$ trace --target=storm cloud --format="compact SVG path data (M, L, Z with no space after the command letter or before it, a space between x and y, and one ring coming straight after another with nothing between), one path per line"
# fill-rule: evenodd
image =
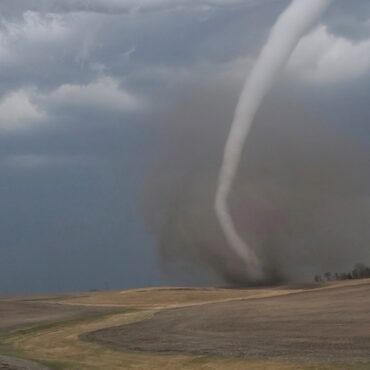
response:
M221 151L239 89L247 71L253 64L274 22L290 1L157 0L153 1L97 0L36 1L5 0L0 3L0 217L0 291L54 291L180 283L212 283L241 277L243 273L232 256L223 256L228 268L220 275L217 268L223 241L209 206L214 193L214 178L221 159ZM370 140L369 109L370 7L366 0L338 0L318 26L302 40L277 86L259 114L261 129L255 131L234 196L234 212L239 215L241 227L252 229L257 249L273 244L272 252L286 245L286 256L297 263L287 275L293 278L309 277L313 271L345 266L367 258L368 182L367 174ZM169 259L176 264L184 264L184 276L163 275L163 271L172 271ZM278 169L287 160L290 173L275 172L267 164L267 157L273 157ZM348 225L341 234L323 232L334 229L334 225ZM289 241L281 240L280 231L292 230ZM321 248L327 259L319 260L316 248ZM297 225L300 219L309 226L302 231ZM332 253L329 245L339 244L336 254ZM279 257L278 262L285 272L284 261ZM248 218L251 213L259 215L253 220ZM201 266L195 275L195 265ZM245 183L243 173L250 179Z

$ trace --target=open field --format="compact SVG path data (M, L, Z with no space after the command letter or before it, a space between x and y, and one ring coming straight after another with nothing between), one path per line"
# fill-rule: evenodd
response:
M119 349L199 355L267 359L274 358L313 362L354 361L365 361L370 358L370 284L359 285L327 290L316 290L293 294L276 296L269 298L226 302L164 311L155 315L152 319L132 325L108 329L85 335L89 339L112 345Z
M0 332L5 332L12 331L29 326L42 323L54 323L60 321L64 321L68 319L76 319L93 315L103 312L111 312L115 310L112 308L85 306L70 306L62 305L49 299L44 300L39 298L33 299L29 297L13 299L9 298L5 299L0 299Z
M101 292L78 295L30 298L0 299L0 310L1 352L8 358L0 357L0 369L22 370L66 369L142 369L157 370L224 369L329 370L370 370L370 282L365 280L326 285L315 289L261 288L236 290L228 289L149 289L120 292ZM27 366L13 358L21 358L35 361L44 367L38 367L34 364Z

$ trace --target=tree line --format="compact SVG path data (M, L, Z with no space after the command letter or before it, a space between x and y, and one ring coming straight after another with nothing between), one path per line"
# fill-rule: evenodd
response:
M357 263L352 270L353 271L347 272L339 272L341 273L336 272L334 273L330 272L326 272L322 275L316 275L314 278L315 282L332 281L348 280L357 279L363 279L370 278L370 267L367 266L361 263Z

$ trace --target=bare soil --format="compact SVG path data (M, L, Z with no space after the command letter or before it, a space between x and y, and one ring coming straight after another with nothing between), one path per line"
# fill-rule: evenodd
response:
M325 289L315 289L286 295L192 306L161 311L148 320L123 326L105 329L82 335L83 339L96 342L126 351L140 351L167 354L185 354L272 360L283 359L313 363L317 362L344 363L367 362L370 358L370 280L356 284L343 284Z

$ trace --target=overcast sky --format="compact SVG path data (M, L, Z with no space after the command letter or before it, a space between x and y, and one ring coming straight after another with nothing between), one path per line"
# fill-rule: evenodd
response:
M284 0L0 0L0 293L42 291L59 291L131 287L174 283L179 281L163 274L155 238L147 232L140 209L140 199L150 169L162 143L168 141L161 127L163 118L201 89L225 86L240 87L278 15L291 2ZM344 133L368 155L370 151L370 2L366 0L336 0L320 23L300 42L279 82L285 94Z

